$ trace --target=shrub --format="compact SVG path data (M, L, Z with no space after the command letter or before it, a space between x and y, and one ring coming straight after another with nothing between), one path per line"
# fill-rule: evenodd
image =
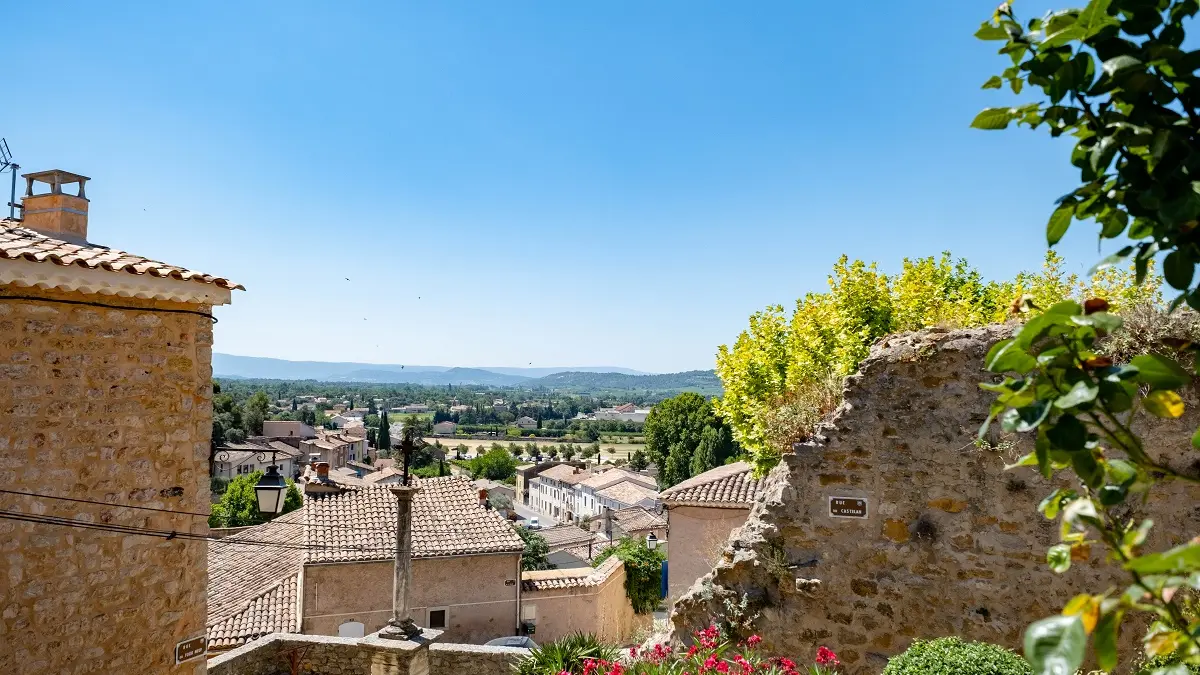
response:
M650 549L643 538L623 538L617 545L607 548L596 556L593 565L597 567L611 556L615 555L624 563L626 575L625 588L635 613L644 614L652 612L656 609L661 598L662 568L665 557L659 549Z
M598 661L611 662L616 660L618 651L616 647L601 642L596 636L577 632L536 648L516 665L515 670L518 675L558 675L564 672L574 674L582 674L586 661Z
M1175 655L1153 657L1142 665L1135 675L1150 675L1158 669L1174 666L1179 664L1179 658ZM1185 666L1187 675L1200 675L1200 664L1189 664Z
M956 637L946 637L933 640L916 640L905 652L890 659L881 675L1030 675L1032 668L1021 656L1000 646L981 642L966 642Z

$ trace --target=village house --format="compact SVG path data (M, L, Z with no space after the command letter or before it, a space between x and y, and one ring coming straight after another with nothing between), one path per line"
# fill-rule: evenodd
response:
M263 422L263 436L277 438L287 437L292 438L308 439L315 438L317 435L314 428L302 422L294 420L267 420Z
M560 522L570 522L574 520L575 498L575 486L590 476L584 469L568 464L557 464L541 471L538 475L529 482L530 497L529 506L538 512L551 517Z
M620 510L633 506L640 505L653 509L657 508L658 485L656 479L641 473L619 468L611 468L597 467L594 473L578 483L574 489L573 511L581 520L602 515L605 509Z
M300 448L309 463L318 462L325 462L336 468L345 467L349 461L357 461L367 456L369 451L366 439L346 434L327 432L322 431L316 438L301 441Z
M537 429L537 420L527 416L523 416L516 419L514 423L518 428L525 429Z
M229 649L272 631L356 637L381 629L391 616L395 544L396 497L388 489L373 486L349 487L328 479L308 481L305 486L305 505L298 511L209 545L211 610L207 624L214 649ZM489 639L518 634L522 541L510 524L480 504L477 491L467 478L414 479L418 488L413 505L413 567L412 615L418 625L445 630L444 640L481 644ZM300 545L294 552L261 553L261 549L238 541L282 541Z
M637 409L634 404L630 403L612 408L602 408L597 410L586 418L598 421L622 421L640 423L644 423L650 411L649 409Z
M306 459L300 449L281 441L256 438L242 443L226 442L216 448L211 465L211 476L228 480L238 476L266 470L272 463L272 457L282 476L292 476L298 473L300 466Z
M409 404L394 408L390 412L402 414L415 414L426 413L430 411L429 405L424 404Z
M0 477L6 489L38 496L0 495L0 509L29 515L26 522L3 521L4 556L0 560L0 636L0 673L149 673L179 675L203 672L207 524L202 516L210 507L212 307L229 303L238 283L97 244L88 224L87 177L55 170L27 174L21 220L0 219L0 409L6 413L0 436L5 459ZM182 643L202 648L183 651L184 662L177 665L176 646ZM71 519L91 526L62 527L53 518ZM169 539L151 532L179 532ZM169 216L158 227L175 227Z
M745 524L754 501L761 489L763 480L752 477L750 464L737 462L707 471L662 491L659 496L667 516L668 534L671 543L668 549L669 584L668 599L672 603L717 563L731 533Z
M452 436L456 433L457 424L451 421L443 421L433 425L433 435Z

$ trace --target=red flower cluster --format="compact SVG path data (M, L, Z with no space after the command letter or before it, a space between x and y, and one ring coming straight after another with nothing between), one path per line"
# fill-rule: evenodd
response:
M822 646L818 649L815 661L816 661L817 665L824 667L835 667L841 664L836 655L832 650L825 646Z

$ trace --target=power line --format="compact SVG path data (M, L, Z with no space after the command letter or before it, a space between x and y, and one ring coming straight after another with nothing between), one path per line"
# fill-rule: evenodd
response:
M0 300L18 300L89 306L102 308L157 313L169 313L190 314L199 316L209 319L214 325L218 323L218 319L212 314L196 310L165 308L154 308L136 307L89 301L55 299L37 296L11 295L1 295Z

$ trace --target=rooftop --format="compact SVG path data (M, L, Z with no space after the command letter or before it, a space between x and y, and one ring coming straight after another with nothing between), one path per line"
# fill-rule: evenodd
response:
M627 533L633 533L661 528L665 528L667 524L665 519L643 507L636 506L614 511L612 515L614 521Z
M547 478L570 484L580 483L591 475L575 466L567 464L559 464L548 468L540 472L539 478Z
M580 528L574 525L559 525L537 531L545 540L550 550L557 550L586 543L595 536L592 532Z
M413 504L412 554L414 558L510 552L518 553L524 550L523 541L510 524L497 513L480 507L477 489L467 477L416 478L417 491ZM311 563L377 560L389 560L395 557L396 498L388 488L377 486L350 487L339 493L306 493L306 544L330 546L335 548L313 548L306 551L306 561Z
M596 568L586 568L528 571L522 572L522 591L533 591L592 586L596 586L602 583L621 566L621 560L613 554Z
M63 267L75 267L108 272L164 278L208 284L227 290L245 290L243 286L229 280L161 262L112 248L86 242L78 244L54 238L22 226L20 222L5 218L0 221L0 259L23 260L38 263L47 263Z
M744 462L737 462L716 468L693 477L661 492L659 496L667 506L682 505L703 506L725 508L748 508L760 493L765 480L752 477L750 465Z
M633 505L643 500L655 500L657 496L657 490L629 480L624 480L610 486L597 491L596 494L620 503Z

